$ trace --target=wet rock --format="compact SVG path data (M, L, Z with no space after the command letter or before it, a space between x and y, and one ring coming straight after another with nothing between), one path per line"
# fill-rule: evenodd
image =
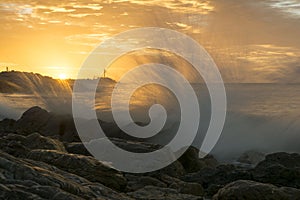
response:
M213 156L209 155L202 159L199 159L199 151L197 148L193 147L189 147L185 153L180 157L178 161L182 164L187 173L192 173L196 172L205 167L209 167L213 168L217 166L218 164L218 162Z
M120 194L105 186L99 183L93 183L85 179L74 174L63 171L53 166L51 166L42 162L19 158L14 157L1 151L0 152L0 169L1 173L0 184L0 199L102 199L107 200L130 199L126 195Z
M129 196L137 200L182 200L201 200L204 198L197 196L185 194L182 194L175 190L176 189L164 188L151 186L147 186L134 192L127 193L128 195Z
M264 154L260 152L252 151L248 151L244 153L238 158L237 162L253 165L257 165L257 164L265 159L265 154Z
M81 176L92 182L98 182L111 188L121 191L125 189L127 183L126 180L121 173L114 169L110 166L101 162L97 160L92 157L72 154L68 154L52 150L32 150L28 155L29 159L41 161L57 167L65 171Z
M75 154L90 156L91 156L90 152L88 151L84 145L80 142L75 142L77 143L65 143L65 147L68 153Z
M291 200L300 199L300 190L299 190L292 188L279 188L273 185L269 184L265 184L252 181L243 180L239 180L239 181L234 182L227 185L223 188L219 190L217 194L213 197L213 200L226 200L230 199L241 200L258 200L256 199L265 200Z
M270 183L279 186L286 186L291 187L300 188L300 155L295 153L291 154L287 153L277 153L271 154L266 156L265 160L259 163L252 171L253 176L254 180L265 183Z

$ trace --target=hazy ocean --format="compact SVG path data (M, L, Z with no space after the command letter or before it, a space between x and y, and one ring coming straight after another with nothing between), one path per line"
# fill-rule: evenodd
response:
M294 152L300 152L300 148L299 144L300 138L300 85L294 84L226 84L228 105L227 116L223 132L219 141L212 153L221 159L231 159L248 150L256 150L268 153L269 152L283 151ZM61 97L18 94L0 94L0 119L7 118L11 118L18 119L24 111L33 106L37 105L55 112L61 111L66 112L70 108L71 98L66 96ZM208 109L202 109L206 104L202 97L207 97L206 92L203 92L203 85L193 85L200 97L199 99L202 112L210 111ZM135 106L140 107L144 102L153 103L156 101L152 96L143 95L139 100L134 102ZM109 109L108 102L99 102L96 107L100 110L105 110ZM109 99L105 91L98 95L105 99ZM209 116L200 112L205 121L209 121ZM196 138L195 146L199 145Z

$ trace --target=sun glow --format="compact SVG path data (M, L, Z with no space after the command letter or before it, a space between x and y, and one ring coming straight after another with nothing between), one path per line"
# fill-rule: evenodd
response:
M58 78L62 80L68 79L67 78L66 74L59 74Z

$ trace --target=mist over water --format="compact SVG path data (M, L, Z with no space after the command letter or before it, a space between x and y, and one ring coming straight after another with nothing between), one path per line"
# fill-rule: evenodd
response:
M227 116L222 135L212 153L222 158L228 159L239 156L243 152L249 150L255 150L267 153L282 151L291 152L300 152L300 148L298 144L300 137L300 105L299 101L300 95L300 85L262 84L233 84L227 86L228 108Z
M300 148L298 142L300 139L300 87L296 84L226 84L228 104L228 110L225 125L221 136L217 144L211 153L221 160L231 160L237 157L242 153L248 150L255 150L267 153L280 151L295 152L300 152ZM168 112L168 117L166 125L157 138L154 137L149 140L163 144L168 143L173 136L172 133L176 133L180 119L180 109L177 101L172 93L166 89L153 86L147 86L136 91L131 98L131 114L134 121L147 124L149 121L148 111L151 105L158 103L163 105ZM11 118L18 119L24 111L33 106L37 105L50 111L62 114L66 114L67 108L71 106L70 96L45 96L41 96L18 94L0 94L0 118ZM199 99L201 115L200 126L197 137L194 142L193 146L200 147L210 119L210 100L205 84L194 84L193 87ZM101 120L108 121L112 121L112 116L110 110L110 97L112 87L107 87L97 92L96 105L98 116ZM124 108L117 108L121 113Z

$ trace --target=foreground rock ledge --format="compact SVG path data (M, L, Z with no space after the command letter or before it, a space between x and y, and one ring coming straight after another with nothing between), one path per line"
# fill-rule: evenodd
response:
M128 200L132 199L125 195L117 192L99 183L94 183L74 174L63 171L53 166L40 162L26 159L16 158L4 152L0 151L0 168L1 172L0 185L0 199L11 199L16 200L33 199L47 199L66 200L89 199L117 200L121 199Z
M280 188L270 184L265 184L252 181L245 180L241 180L229 184L227 185L223 188L219 190L217 194L213 197L213 200L269 200L295 200L300 199L300 190L293 188L286 187L282 187Z
M28 158L32 160L42 161L51 165L55 166L60 169L80 176L85 178L93 182L98 182L103 184L111 188L121 191L125 189L127 182L121 173L114 169L109 166L102 163L92 157L70 154L66 154L58 151L52 150L33 150L28 154Z

